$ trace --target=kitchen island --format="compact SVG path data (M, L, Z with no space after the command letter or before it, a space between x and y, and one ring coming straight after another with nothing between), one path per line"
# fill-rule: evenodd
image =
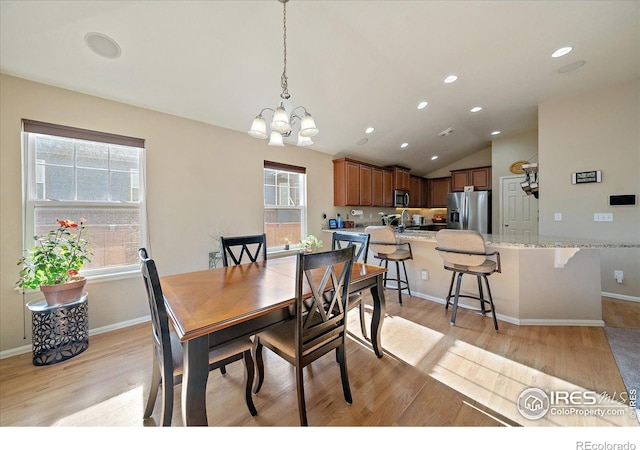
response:
M506 235L485 235L487 250L500 252L502 272L492 274L489 278L498 319L520 325L560 325L605 326L602 318L600 256L600 248L639 248L640 244L632 244L580 239L545 237L541 236L525 237ZM412 295L444 304L451 280L451 272L444 270L442 260L436 250L436 231L409 230L396 235L399 241L411 243L414 259L406 262L406 266ZM475 277L464 276L461 291L477 295L477 282ZM479 310L479 302L461 297L459 306ZM378 262L370 251L368 262L374 264ZM344 232L364 232L364 229L338 230ZM422 279L425 269L427 279Z

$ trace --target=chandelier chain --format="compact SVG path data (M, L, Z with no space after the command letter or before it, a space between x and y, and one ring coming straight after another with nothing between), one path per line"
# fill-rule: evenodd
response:
M288 80L286 71L287 61L287 50L286 39L287 35L286 30L286 0L283 4L283 66L284 64L283 72L281 78L281 86L283 90L280 96L284 99L289 99L290 95L288 91Z

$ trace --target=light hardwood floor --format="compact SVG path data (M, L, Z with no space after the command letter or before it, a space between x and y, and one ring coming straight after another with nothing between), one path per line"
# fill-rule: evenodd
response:
M398 305L390 291L382 340L386 355L379 360L360 334L357 314L350 314L347 357L353 404L348 406L343 399L338 365L330 355L305 368L305 384L309 423L313 426L593 426L638 426L638 422L627 414L621 417L583 417L579 416L547 417L537 421L526 420L518 413L515 402L520 392L528 386L556 390L591 390L612 395L626 391L602 328L521 326L499 321L500 333L494 332L491 319L460 309L455 327L451 326L443 305L404 295L404 306ZM91 337L89 349L71 360L50 366L36 367L31 364L31 353L0 360L0 426L155 426L154 418L143 422L142 415L152 362L152 349L149 324L143 324ZM298 418L294 375L291 367L265 349L265 381L260 393L253 397L259 414L251 418L243 401L241 362L228 366L226 377L216 371L210 374L208 383L207 410L210 426L298 426ZM607 325L640 328L640 304L603 298L604 315ZM180 426L180 389L176 387L173 425ZM155 420L160 415L156 403Z

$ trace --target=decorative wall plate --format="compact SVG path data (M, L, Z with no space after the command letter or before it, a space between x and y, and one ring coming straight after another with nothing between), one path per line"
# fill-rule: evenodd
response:
M512 173L517 174L523 174L525 170L521 169L523 164L528 164L528 161L519 160L511 164L509 169Z

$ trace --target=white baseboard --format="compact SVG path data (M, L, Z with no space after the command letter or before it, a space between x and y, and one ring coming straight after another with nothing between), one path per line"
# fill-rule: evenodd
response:
M150 316L146 316L110 325L89 330L89 336L92 336L139 324L150 321ZM0 359L3 359L22 354L29 353L32 351L32 344L27 345L7 350L0 352Z
M605 325L603 320L592 320L570 319L521 319L496 313L496 319L517 325L558 326L583 326L604 327ZM445 300L441 298L432 296L417 292L412 292L412 296L435 302L443 305L445 304ZM469 306L462 304L458 304L459 308L463 308L480 312L479 308Z
M624 295L623 294L619 294L606 292L601 292L601 296L606 297L623 300L635 302L640 302L640 297Z

